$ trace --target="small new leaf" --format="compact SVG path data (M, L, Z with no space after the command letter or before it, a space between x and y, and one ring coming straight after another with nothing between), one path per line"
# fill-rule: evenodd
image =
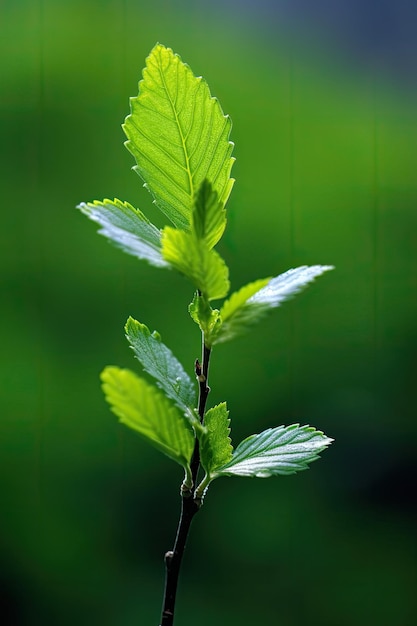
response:
M135 168L154 198L154 202L176 227L189 230L194 197L204 179L209 180L221 203L225 205L230 194L234 180L229 177L234 160L231 156L233 145L229 140L231 121L229 117L224 115L218 100L211 96L207 83L200 77L195 77L190 68L170 49L158 43L147 58L142 80L139 84L139 95L131 99L131 113L126 119L123 128L128 139L126 146L135 158L137 164Z
M170 267L162 255L161 242L161 231L150 222L141 211L126 202L122 202L117 199L112 200L106 199L89 203L81 203L78 207L87 217L96 222L101 226L99 233L109 239L113 244L127 253L158 267Z
M112 410L124 424L135 430L152 445L184 467L188 478L190 475L189 464L194 446L194 435L190 423L178 409L157 389L129 370L110 366L105 368L101 375L103 389L106 399Z
M226 212L223 205L219 200L217 194L208 180L204 180L197 192L194 201L194 206L192 216L191 230L195 235L197 239L204 240L209 248L213 248L220 239L226 227Z
M230 288L228 268L224 261L216 251L208 247L205 241L197 239L194 234L166 226L162 232L162 253L165 261L191 280L196 288L209 300L222 298L226 296Z
M233 448L231 444L230 433L228 411L225 403L222 403L210 409L205 413L204 424L205 428L200 438L200 455L202 465L209 480L216 471L229 462L232 458Z
M241 334L263 318L270 310L279 306L304 288L317 277L327 271L332 270L333 266L314 265L316 266L302 266L289 270L273 279L263 279L249 284L231 296L223 305L220 312L222 322L212 340L213 344L227 341Z
M242 441L236 448L230 461L216 471L214 477L225 476L269 477L276 475L289 475L307 469L309 464L318 459L320 453L334 441L312 427L296 424L286 427L282 426L266 430L259 434L255 434Z
M193 410L196 404L196 395L195 384L188 375L181 364L169 349L162 342L160 335L155 330L152 334L148 327L129 316L125 327L126 337L136 357L148 373L156 379L158 385L188 416L193 415Z
M217 309L212 309L209 303L205 297L196 292L192 301L189 306L189 312L192 319L197 323L204 334L204 343L209 349L212 346L211 337L217 333L217 327L221 324L220 311Z

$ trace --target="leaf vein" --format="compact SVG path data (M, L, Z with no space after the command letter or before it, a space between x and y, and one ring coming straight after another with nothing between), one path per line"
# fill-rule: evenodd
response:
M182 128L176 109L175 104L172 100L164 75L160 67L159 69L160 77L167 94L174 116L175 120L177 124L181 140L186 164L186 169L188 177L189 186L188 195L192 198L194 191L192 176L190 171L189 156L187 151ZM178 63L177 66L178 69Z
M186 171L186 167L182 164L165 148L155 139L151 139L147 133L142 129L137 126L136 122L132 122L133 125L139 134L140 134L146 139L154 146L166 155L170 159L172 160L175 165L184 171ZM146 157L146 155L144 151L140 149L136 151ZM182 146L177 146L180 147Z

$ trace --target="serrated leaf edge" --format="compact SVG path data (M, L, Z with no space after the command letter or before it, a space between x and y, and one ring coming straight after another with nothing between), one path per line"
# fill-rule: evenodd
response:
M201 76L196 76L190 66L182 60L181 56L173 51L172 48L164 46L163 44L157 43L146 58L144 69L142 71L142 78L139 82L138 87L138 94L130 98L131 111L126 117L122 127L127 137L126 127L127 121L133 117L133 110L132 103L140 97L142 89L141 89L146 80L146 74L148 70L149 63L156 54L157 50L163 50L169 53L188 69L196 80L206 85L210 102L216 103L218 107L220 115L224 118L225 123L229 125L227 139L229 148L225 159L229 159L229 164L226 173L226 183L219 198L224 207L230 195L235 179L231 178L231 171L236 158L231 156L235 144L230 140L230 136L232 128L232 121L229 115L225 114L217 97L212 96L208 82ZM189 167L189 161L190 157L185 148L185 139L183 131L178 123L185 159L187 166L187 173L190 184L190 189L187 193L190 199L190 208L184 215L178 212L178 210L170 205L170 210L175 212L175 220L161 205L165 205L166 201L158 196L153 190L142 173L140 168L137 164L132 167L144 182L143 187L147 189L151 194L154 203L171 221L176 227L188 231L190 230L191 222L191 214L193 199L197 191L193 180L194 176ZM131 148L132 140L128 138L124 143L129 152L136 158L133 149ZM171 100L169 93L167 90L168 99ZM177 117L176 110L173 117ZM145 154L144 158L149 158Z
M320 458L320 453L324 451L334 440L326 435L321 431L309 425L301 426L297 423L287 426L281 425L277 427L267 429L259 433L255 433L242 440L239 445L235 448L231 461L218 469L212 476L212 479L222 476L267 477L278 475L290 475L309 468L309 465ZM259 469L252 474L242 474L234 473L232 469L233 467L251 459L252 455L245 456L245 454L250 447L254 438L258 438L259 445L253 455L255 457L262 454L263 450L270 447L269 445L262 448L262 444L269 440L269 435L275 430L280 443L270 454L265 454L264 458L271 456L275 456L276 450L289 444L300 432L307 433L311 433L314 437L318 436L323 438L315 443L317 445L308 444L312 454L304 461L299 461L298 467L279 472L275 472L269 468L262 469L262 462L260 461ZM300 453L300 449L296 450L295 447L302 448L303 445L312 439L310 438L295 444L292 450L285 452L280 452L281 456L286 456L290 457L295 454ZM316 448L315 453L311 448Z

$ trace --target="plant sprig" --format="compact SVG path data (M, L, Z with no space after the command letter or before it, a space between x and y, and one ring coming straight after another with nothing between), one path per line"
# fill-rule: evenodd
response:
M153 225L142 212L126 202L106 200L79 204L80 211L101 226L99 232L124 251L156 267L178 271L192 283L194 294L189 310L192 320L199 325L202 335L202 354L194 366L198 387L198 398L195 384L157 332L151 332L146 325L130 317L125 326L127 340L143 368L155 381L155 386L131 371L112 366L105 368L101 375L106 400L120 421L136 431L152 445L182 466L185 474L181 488L182 508L174 548L165 555L166 577L161 626L172 626L174 618L176 592L181 562L191 522L201 507L204 495L214 479L224 476L264 477L290 474L306 469L333 440L311 426L278 426L248 437L234 449L231 441L229 413L225 401L207 410L209 363L213 347L250 330L270 312L304 288L317 277L333 268L328 265L301 266L274 277L257 280L237 290L217 309L211 302L228 297L230 287L228 266L215 249L225 230L227 219L225 206L235 181L231 177L233 144L230 140L231 120L223 112L217 99L212 97L205 79L194 76L190 68L170 49L158 43L148 56L137 96L131 99L131 111L123 126L127 139L125 144L136 160L135 169L152 195L154 203L172 223L160 229Z

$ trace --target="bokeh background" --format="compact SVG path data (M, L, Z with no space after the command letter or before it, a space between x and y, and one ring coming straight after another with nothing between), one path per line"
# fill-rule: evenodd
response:
M164 223L136 174L120 128L150 49L158 41L175 49L197 74L203 74L233 122L235 188L228 205L229 225L220 249L230 266L233 287L302 264L334 264L337 268L270 317L255 333L215 349L212 365L210 402L229 401L235 442L266 427L298 421L315 425L337 440L310 471L287 478L263 480L223 479L213 484L201 514L195 519L182 573L178 602L177 626L237 625L414 626L417 622L415 461L416 457L417 234L417 5L405 0L274 1L4 0L0 2L1 54L1 257L0 582L2 624L25 626L46 625L157 626L164 576L162 555L172 545L179 511L178 487L183 471L118 423L103 401L97 375L107 363L139 369L124 339L123 325L129 314L155 328L189 370L199 351L199 337L185 310L191 298L190 286L180 277L145 265L111 247L74 207L78 202L117 196L143 209L159 226Z

